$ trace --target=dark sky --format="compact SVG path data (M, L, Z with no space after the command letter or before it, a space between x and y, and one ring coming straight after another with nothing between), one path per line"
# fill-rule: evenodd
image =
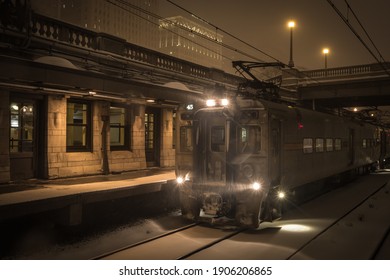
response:
M375 58L370 54L326 0L171 0L174 2L211 23L243 40L275 58L287 64L289 60L290 31L286 23L293 18L296 22L296 26L293 32L293 59L297 68L302 69L316 69L324 67L324 56L321 50L327 46L330 50L328 57L328 67L337 67L363 64L376 62ZM390 60L390 0L348 0L348 2L386 61ZM345 0L331 0L347 18L379 59L379 55L375 50L347 7ZM242 44L224 34L224 42L246 52L248 52L262 60L269 62L273 59L253 50L246 49ZM160 1L160 8L163 17L178 15L190 16L183 11L175 7L167 1ZM242 59L253 60L225 51L225 55L234 60Z

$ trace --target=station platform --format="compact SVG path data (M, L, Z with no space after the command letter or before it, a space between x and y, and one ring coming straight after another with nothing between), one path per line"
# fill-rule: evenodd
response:
M175 171L171 169L165 169L157 168L117 174L101 175L63 179L43 180L26 180L4 184L0 184L0 222L7 220L14 219L28 215L37 214L47 211L52 211L62 209L67 213L66 225L79 225L82 221L82 216L83 206L90 203L119 199L144 194L159 192L175 181Z

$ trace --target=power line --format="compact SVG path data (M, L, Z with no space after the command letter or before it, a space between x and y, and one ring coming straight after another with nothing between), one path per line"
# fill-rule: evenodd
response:
M368 51L375 59L378 63L389 76L390 76L390 73L385 65L383 65L382 61L380 61L377 57L358 33L353 27L349 21L342 13L334 4L331 0L327 0L327 1L336 12L342 19L349 28L359 40ZM352 10L351 8L351 12L353 12Z
M355 13L350 5L347 0L344 0L347 6L349 11L351 11L353 15L359 24L362 29L365 33L367 37L370 41L376 50L382 60L382 62L385 62L385 60L373 41L363 25Z

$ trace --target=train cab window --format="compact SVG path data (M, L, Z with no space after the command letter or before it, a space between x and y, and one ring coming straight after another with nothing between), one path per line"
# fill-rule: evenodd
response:
M327 138L326 141L326 151L329 152L333 151L334 147L333 146L333 139L331 138Z
M303 141L303 152L306 153L312 153L313 151L313 139L311 138L304 138Z
M211 128L211 150L215 152L224 152L225 150L225 128L222 126L215 126Z
M316 148L316 152L323 152L324 150L324 139L322 138L316 138L316 145L315 143Z
M340 151L341 149L341 140L340 138L336 138L334 142L334 150L336 151Z
M183 152L190 152L193 150L192 137L192 127L190 126L181 126L180 129L180 151Z
M261 130L259 126L244 126L246 127L242 127L239 129L238 142L238 146L239 144L238 150L242 153L256 153L260 152L261 148Z

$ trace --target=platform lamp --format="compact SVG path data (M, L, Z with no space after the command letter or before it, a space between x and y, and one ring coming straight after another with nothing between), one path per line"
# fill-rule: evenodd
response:
M290 59L288 65L290 67L294 67L293 56L293 30L295 26L295 22L294 21L290 21L288 22L288 26L290 29Z
M328 48L324 48L322 52L323 52L325 61L325 69L327 69L327 57L329 53L329 49Z

